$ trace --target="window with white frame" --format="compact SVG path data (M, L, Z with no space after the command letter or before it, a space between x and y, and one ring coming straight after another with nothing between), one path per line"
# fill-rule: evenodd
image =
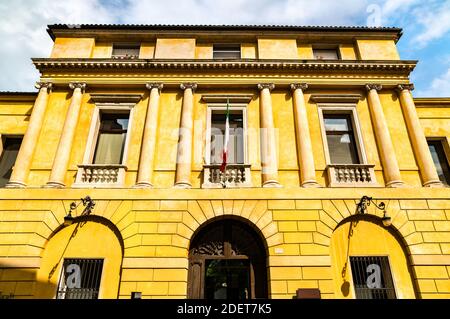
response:
M13 167L15 163L22 141L22 137L1 136L0 143L0 187L4 187L8 182L11 176Z
M445 143L446 145L445 139L437 139L429 138L427 140L430 152L439 178L441 182L445 184L450 186L450 166L448 158L450 158L447 154L450 154L450 152L446 152Z
M123 185L126 167L127 155L127 151L130 137L129 132L131 124L133 109L134 104L105 104L97 104L93 116L83 163L79 165L75 186L83 187L87 186L96 187L111 187Z
M325 155L327 164L328 176L330 186L358 186L362 185L369 186L376 186L374 169L374 165L367 162L360 128L355 105L345 105L340 103L338 104L331 104L319 105L319 112Z
M250 166L247 162L247 143L246 138L247 134L246 113L246 107L242 104L231 104L229 107L229 139L227 147L227 159L225 168L222 166L225 136L226 116L227 107L225 103L215 103L209 105L207 111L207 127L205 163L203 187L245 187L250 185Z
M129 119L129 111L118 113L110 113L106 111L100 112L99 125L93 159L93 164L122 164L126 139L127 135Z
M231 110L229 116L229 137L227 157L227 163L232 164L244 164L244 149L243 114L242 110ZM222 159L224 143L226 116L226 110L213 110L211 116L211 128L210 143L211 147L210 160L210 164L222 164Z

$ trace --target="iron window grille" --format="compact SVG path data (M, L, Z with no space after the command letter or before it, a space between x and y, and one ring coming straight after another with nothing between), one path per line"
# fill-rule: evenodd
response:
M396 299L396 295L390 268L388 257L384 256L366 256L350 257L350 262L356 298L359 299Z
M58 286L57 299L98 299L100 285L103 265L103 259L65 259L63 265L62 272Z

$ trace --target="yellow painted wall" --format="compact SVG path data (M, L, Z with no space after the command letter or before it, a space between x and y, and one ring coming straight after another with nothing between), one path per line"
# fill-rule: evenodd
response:
M353 44L341 44L339 47L339 51L341 59L344 60L357 60L357 55L354 48Z
M299 44L297 50L298 58L301 59L312 59L314 58L313 54L312 45L310 44Z
M122 256L122 252L120 240L115 235L111 229L100 223L89 221L85 223L75 223L70 226L64 228L51 237L46 245L42 256L41 265L37 275L37 281L34 297L39 298L55 298L55 289L58 285L62 270L64 259L69 258L87 258L104 259L99 294L99 298L104 299L114 299L118 297L118 292L121 272Z
M111 58L112 55L113 43L109 42L97 42L94 47L93 50L92 54L92 58Z
M297 44L295 39L258 39L258 59L297 59L298 57L297 48Z
M361 60L401 60L395 43L393 40L368 40L358 39L356 41L357 49Z
M168 39L158 38L156 42L155 57L157 59L161 58L172 59L195 59L195 47L196 39Z
M409 262L401 244L395 237L380 225L367 221L360 221L356 223L347 222L337 228L333 233L331 246L332 266L335 283L335 293L337 298L355 298L355 293L349 257L354 256L388 256L389 263L394 284L396 296L400 299L411 299L415 298L414 286L412 280L413 276L409 268ZM349 238L349 232L350 226L352 229L352 234Z
M450 246L450 209L448 189L379 189L368 190L303 189L300 193L291 187L279 190L255 188L235 190L141 190L137 189L115 190L52 190L46 189L0 190L0 287L3 295L14 293L19 298L43 297L48 298L54 297L61 265L57 266L49 280L49 274L61 256L68 258L73 257L106 258L101 290L101 298L116 298L118 290L120 298L130 298L131 291L141 291L144 298L186 298L189 243L195 231L206 221L219 216L239 216L259 229L268 248L270 297L291 299L297 288L320 288L322 298L342 298L342 278L340 274L346 255L348 224L345 219L355 214L357 201L363 193L386 202L388 215L392 218L392 230L396 231L410 256L405 256L398 241L384 227L362 219L354 229L350 244L350 255L389 255L397 296L404 298L414 298L413 289L417 289L417 295L426 298L448 297L446 286L450 280L446 269L450 264L447 254ZM92 213L108 220L115 226L89 221L81 227L67 245L76 224L55 232L62 223L70 202L88 193L97 202ZM382 213L370 205L367 212L375 222L379 224ZM116 227L123 239L124 253L122 257L119 239L112 232ZM410 274L407 269L406 257L411 265ZM82 212L79 208L73 215L77 216ZM350 288L350 299L355 296ZM101 242L91 238L102 238Z
M95 38L56 38L54 44L53 49L50 56L52 58L90 58L93 52L95 44Z
M241 45L241 58L246 59L254 59L258 58L257 47L257 45L253 43L244 43L242 44Z
M195 49L195 58L198 59L212 59L213 57L213 46L210 44L197 44L196 48Z
M30 98L24 99L19 99L12 97L6 97L0 97L0 135L23 135L26 131L33 106L35 97L31 96Z
M152 59L154 58L155 48L155 43L151 43L145 42L141 44L139 58L144 59Z

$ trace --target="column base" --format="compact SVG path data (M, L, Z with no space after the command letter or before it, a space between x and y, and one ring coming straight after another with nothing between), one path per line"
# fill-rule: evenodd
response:
M5 188L25 188L27 185L25 183L14 181L10 181L12 182L8 182L5 186Z
M46 188L64 188L65 186L65 184L60 182L55 182L49 181L51 182L47 182L47 184L42 187Z
M306 188L316 188L323 187L315 181L313 180L309 180L311 181L306 181L301 184L301 187Z
M136 183L133 187L132 185L132 188L136 188L140 189L145 188L153 188L153 185L149 182L140 182Z
M264 188L282 188L282 186L278 181L274 180L271 180L264 182L262 186Z
M187 189L192 188L192 187L191 183L187 182L178 182L172 187L182 189Z
M404 187L405 185L403 181L393 181L386 183L386 187L391 188L397 188Z
M422 185L425 187L438 187L436 188L444 187L443 183L441 181L435 180L430 181L426 182Z

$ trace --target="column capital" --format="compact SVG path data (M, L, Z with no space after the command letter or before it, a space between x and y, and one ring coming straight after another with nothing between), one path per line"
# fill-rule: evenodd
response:
M163 83L146 83L146 85L145 85L148 90L152 90L154 88L158 89L159 93L161 91L163 87Z
M301 89L303 91L307 89L308 88L308 84L306 83L293 83L291 84L290 85L290 89L293 91L299 89Z
M269 89L269 91L273 90L275 88L275 84L271 83L259 83L257 86L258 90Z
M50 82L36 82L35 87L35 88L39 90L43 88L46 88L47 90L47 92L52 90L52 87L54 85Z
M399 84L396 88L397 91L400 92L404 90L408 90L410 91L414 90L414 84L410 83L411 84Z
M84 82L70 82L69 84L69 88L73 90L77 89L78 87L82 92L83 94L84 92L87 84Z
M197 83L182 83L181 82L180 87L183 90L188 89L192 89L190 90L195 91L197 88Z
M373 90L380 91L382 89L382 85L380 84L366 84L365 87L367 91Z

